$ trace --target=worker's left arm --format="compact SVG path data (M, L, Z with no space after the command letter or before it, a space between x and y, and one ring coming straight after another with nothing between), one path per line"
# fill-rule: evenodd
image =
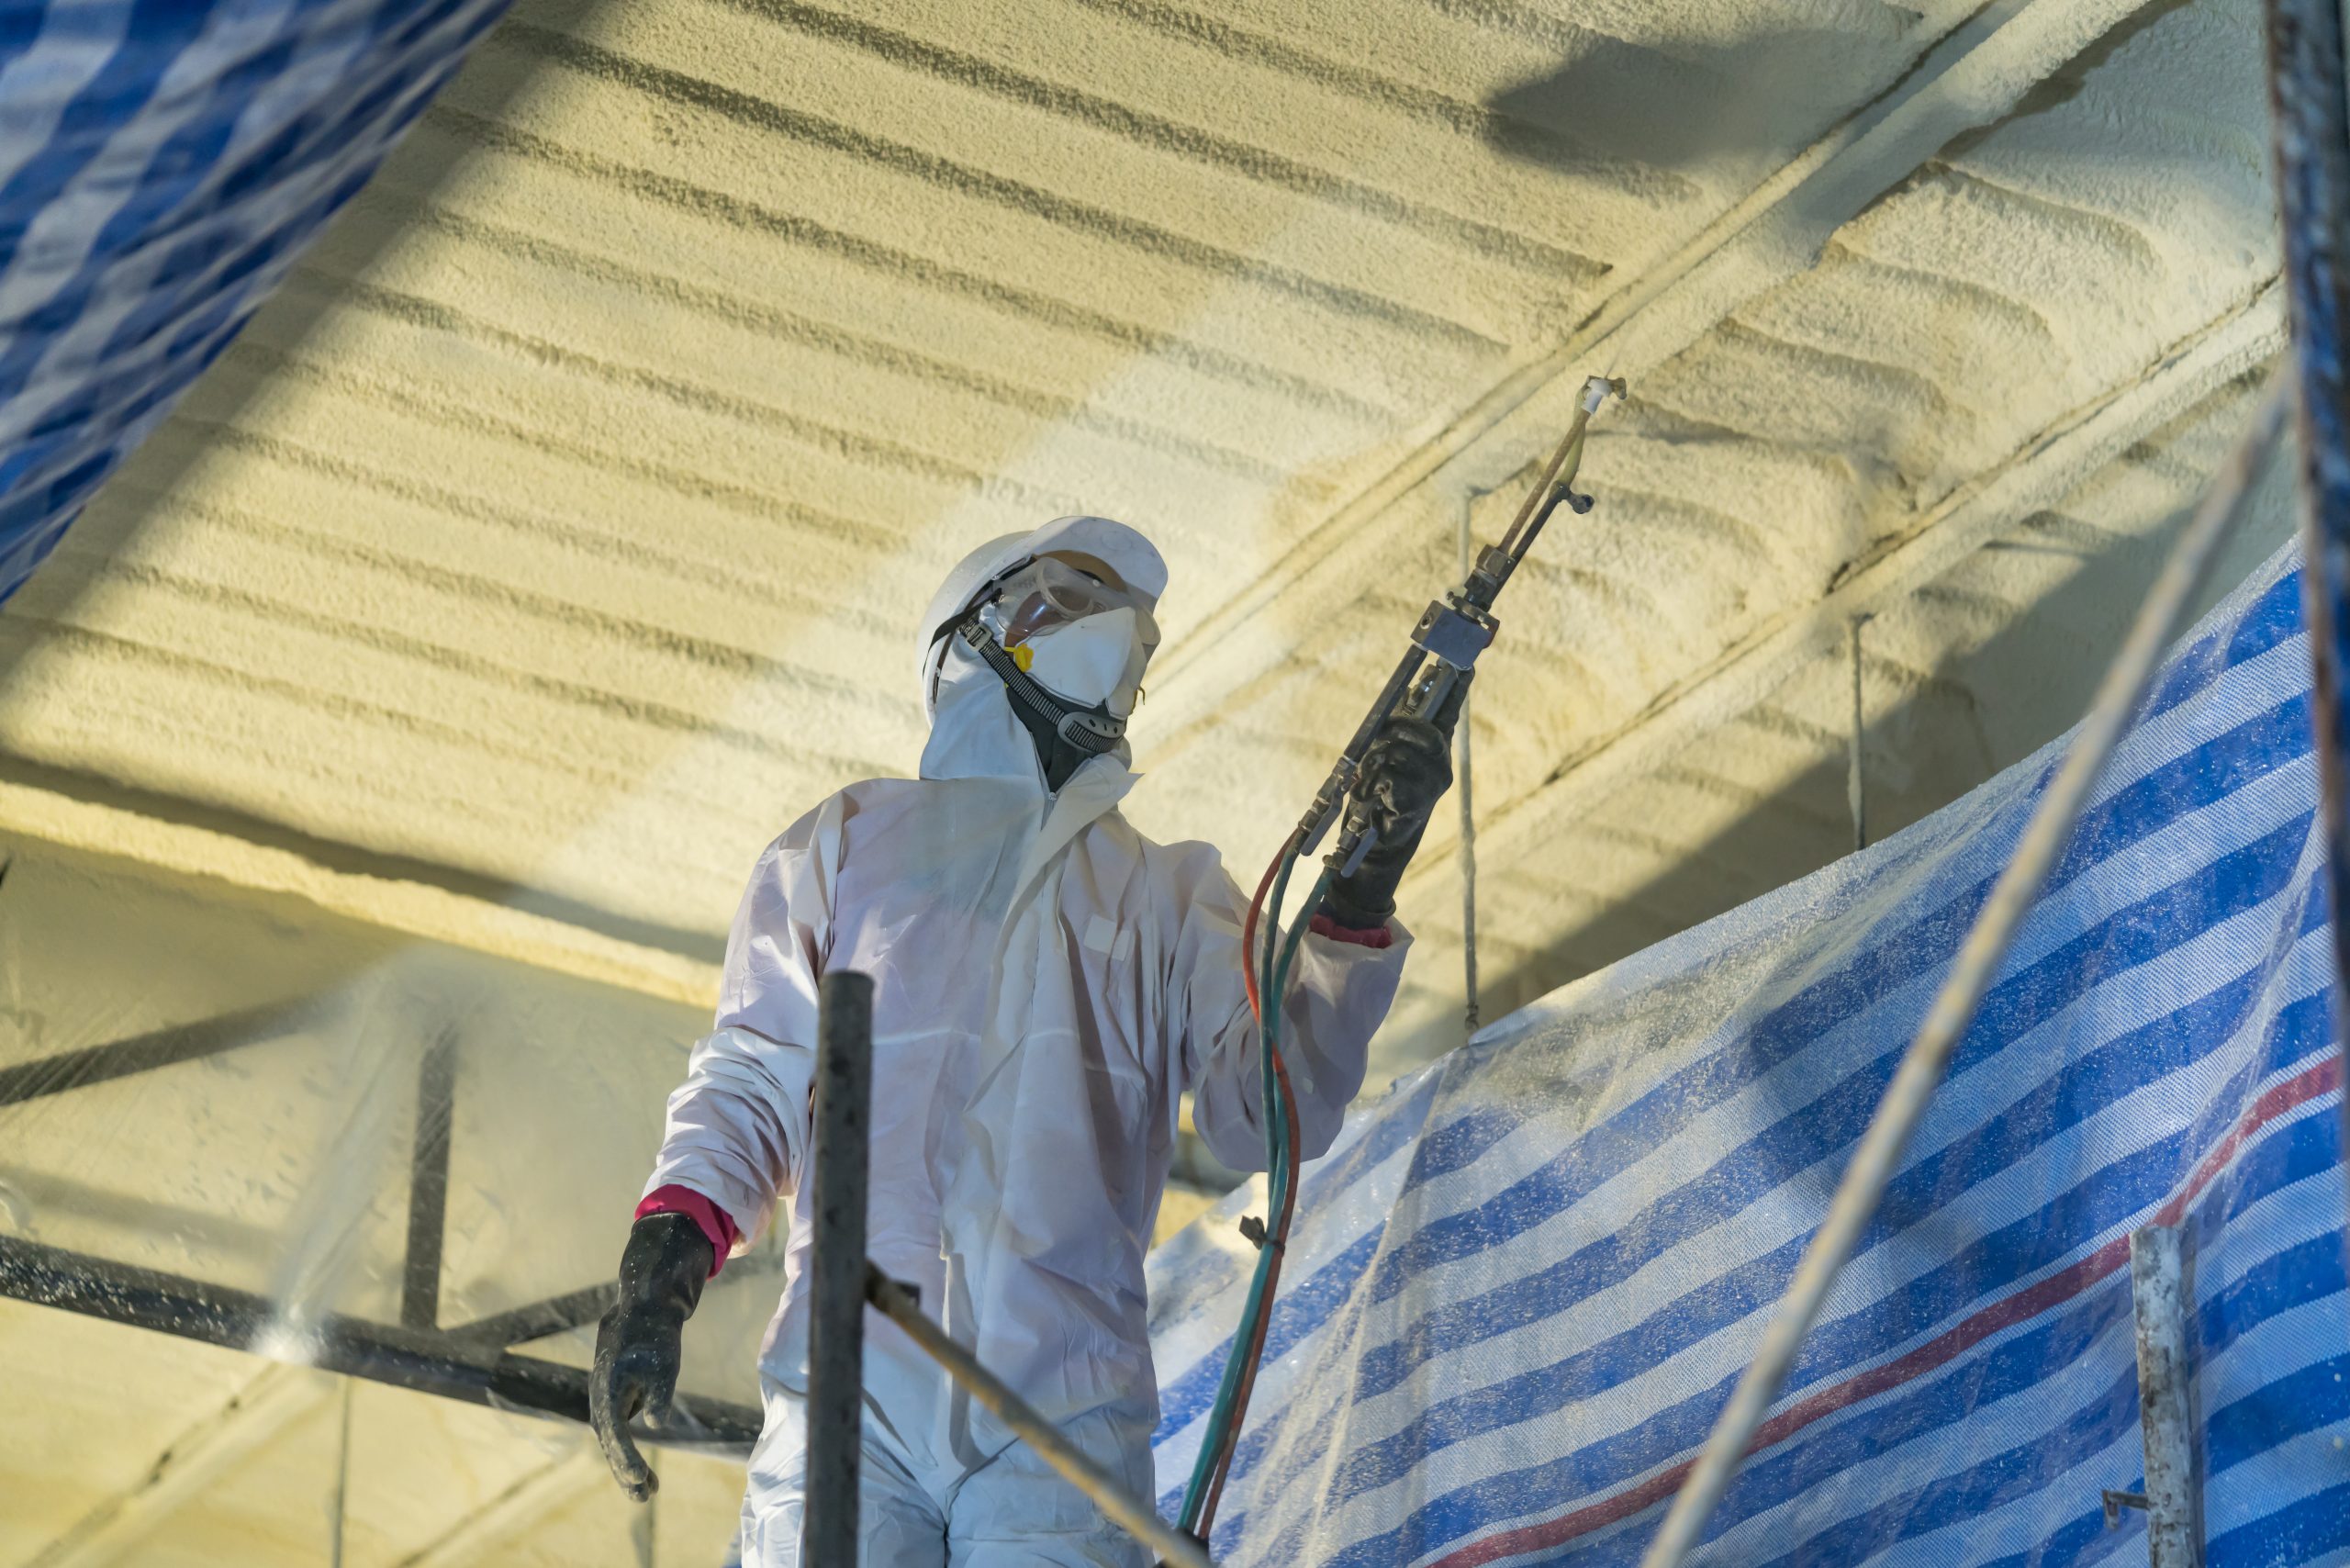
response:
M1366 1073L1368 1043L1393 1002L1409 937L1393 917L1395 890L1451 778L1449 746L1468 686L1464 679L1430 719L1391 715L1364 756L1349 804L1367 814L1371 845L1352 872L1329 885L1299 946L1282 999L1279 1041L1297 1104L1302 1159L1315 1159L1329 1148ZM1192 1090L1194 1124L1212 1153L1237 1170L1263 1168L1262 1081L1255 1021L1242 989L1239 926L1246 910L1237 889L1219 867L1192 888L1184 936L1177 945L1177 1005L1184 1018L1186 1078ZM1316 874L1309 860L1297 868L1298 882Z
M1262 1170L1266 1159L1258 1025L1245 994L1241 937L1247 902L1213 850L1200 845L1179 867L1179 887L1185 905L1171 958L1168 994L1198 1132L1216 1159L1237 1170ZM1342 928L1319 915L1298 946L1282 1007L1279 1040L1298 1109L1302 1159L1316 1158L1329 1148L1365 1076L1369 1041L1387 1013L1399 983L1410 935L1392 919L1368 930Z

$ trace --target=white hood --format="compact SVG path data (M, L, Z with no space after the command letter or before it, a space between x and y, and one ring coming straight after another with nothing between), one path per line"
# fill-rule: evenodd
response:
M1111 565L1146 608L1154 608L1168 581L1165 563L1150 542L1126 525L1109 519L1082 515L1059 518L1028 533L1002 536L972 551L949 575L923 613L921 677L931 732L921 758L919 776L925 778L995 777L1034 780L1040 790L1045 785L1034 742L1014 714L999 678L958 640L936 637L990 583L1035 556L1053 549L1082 552ZM1131 760L1123 744L1113 755L1121 764Z

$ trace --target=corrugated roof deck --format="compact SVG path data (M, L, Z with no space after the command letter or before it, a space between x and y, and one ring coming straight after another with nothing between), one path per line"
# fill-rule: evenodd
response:
M0 711L13 751L386 853L531 886L704 943L722 926L749 853L803 804L847 778L909 766L921 722L906 680L913 615L939 571L974 538L1079 508L1128 517L1159 538L1176 569L1172 635L1284 560L1325 517L1902 70L1950 20L1870 4L1557 17L1510 6L886 6L687 3L518 7L371 187L6 618L15 669ZM1304 753L1190 826L1253 844L1304 776ZM1810 84L1801 95L1767 90L1766 70Z
M1599 415L1583 476L1600 509L1558 519L1510 589L1473 710L1486 1016L1843 854L1856 613L1871 821L1885 832L1942 804L2072 721L2179 514L2240 426L2260 364L2280 345L2257 18L2252 0L1532 5L1501 0L889 0L851 7L767 0L523 1L267 307L0 615L0 826L26 856L9 889L163 912L104 941L106 983L87 984L1 918L0 1016L21 1058L278 993L310 943L321 990L399 982L422 949L509 968L513 992L476 1010L433 980L413 988L469 1034L451 1312L493 1312L609 1266L638 1157L496 1159L499 1127L537 1115L630 1148L653 1120L755 850L832 787L915 760L914 622L941 572L978 539L1077 509L1126 517L1161 542L1174 571L1129 811L1146 832L1216 841L1245 877L1289 826L1427 598L1456 575L1460 514L1496 538L1575 386L1620 353L1633 396ZM338 1085L290 1045L104 1092L39 1133L39 1169L3 1170L75 1245L257 1282L282 1258ZM545 1428L369 1389L355 1407L354 1562L636 1562L616 1493ZM162 1448L213 1419L260 1363L10 1304L0 1345L45 1417L0 1430L0 1468L40 1506L0 1514L0 1542L36 1550L143 1483ZM321 1397L241 1427L255 1452L140 1550L142 1562L313 1562L333 1417ZM1460 900L1448 806L1403 897L1421 941L1372 1082L1459 1040ZM699 1555L723 1536L734 1480L677 1462L661 1551ZM397 1236L361 1214L352 1299L380 1309ZM2283 491L2273 476L2227 581L2283 536ZM183 1099L222 1108L213 1132L140 1132ZM696 1327L746 1340L767 1281ZM533 1097L527 1066L561 1048L563 1092ZM1872 131L1922 104L1930 146ZM564 1184L566 1203L500 1208L532 1182ZM741 1398L748 1359L729 1350L709 1374ZM1825 219L1815 178L1857 196Z

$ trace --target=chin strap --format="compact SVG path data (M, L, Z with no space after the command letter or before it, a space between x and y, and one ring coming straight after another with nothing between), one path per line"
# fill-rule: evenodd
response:
M1084 708L1058 697L1030 678L982 623L976 610L955 628L957 634L1002 680L1015 711L1042 747L1049 736L1056 751L1074 756L1045 758L1048 778L1055 786L1084 760L1113 751L1125 735L1125 721L1110 713L1105 704Z

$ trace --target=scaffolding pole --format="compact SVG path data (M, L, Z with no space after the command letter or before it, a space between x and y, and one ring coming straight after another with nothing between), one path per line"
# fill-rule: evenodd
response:
M446 1222L457 1047L452 1031L427 1047L420 1065L411 1158L408 1225L404 1266L400 1320L404 1327L431 1330L438 1326L441 1280Z
M851 1562L856 1555L863 1406L863 1313L867 1303L887 1316L1011 1429L1130 1534L1181 1568L1214 1568L1201 1543L1162 1521L1148 1500L1137 1499L921 1312L915 1292L881 1273L867 1258L872 1075L872 980L852 970L824 974L819 987L819 1044L813 1110L807 1471L802 1561L822 1564Z
M13 1238L0 1237L0 1296L249 1352L269 1341L281 1319L276 1303L255 1294ZM420 1330L332 1314L322 1318L302 1348L311 1365L382 1383L499 1409L588 1423L588 1370L514 1354L442 1329ZM666 1426L645 1439L663 1444L710 1443L747 1450L761 1431L761 1413L754 1408L680 1395Z
M863 1386L862 1367L872 1070L872 980L861 972L834 970L819 980L819 1047L815 1079L807 1446L802 1561L814 1564L850 1563L857 1560Z
M2131 1234L2131 1266L2142 1422L2150 1568L2203 1568L2201 1495L2193 1394L2193 1361L2188 1327L2192 1314L2183 1226L2147 1226Z
M1866 715L1862 629L1873 617L1864 613L1852 617L1849 624L1851 664L1852 715L1848 751L1847 791L1855 854L1869 846L1863 753L1865 737Z
M2298 436L2303 596L2313 666L2312 709L2329 862L2328 878L2338 977L2350 971L2350 769L2344 748L2350 740L2350 381L2346 381L2344 333L2350 321L2350 88L2345 84L2344 24L2338 0L2267 0L2266 14L2274 149L2288 294ZM2336 984L2333 1007L2337 1047L2350 1069L2350 988ZM2344 1098L2345 1147L2350 1147L2350 1098Z
M1464 1038L1474 1036L1481 1025L1477 963L1475 826L1472 801L1471 690L1462 692L1455 737L1460 841L1459 857L1461 876L1464 988ZM1458 544L1460 567L1464 581L1473 566L1474 544L1472 524L1476 492L1464 491L1459 499Z
M2282 385L2272 379L2254 420L2172 550L2053 779L2049 782L1875 1112L1816 1232L1765 1329L1762 1343L1739 1383L1643 1558L1641 1568L1678 1568L1695 1546L1785 1382L1811 1324L1878 1203L1948 1063L2071 834L2098 776L2127 730L2174 631L2199 590L2282 422Z

